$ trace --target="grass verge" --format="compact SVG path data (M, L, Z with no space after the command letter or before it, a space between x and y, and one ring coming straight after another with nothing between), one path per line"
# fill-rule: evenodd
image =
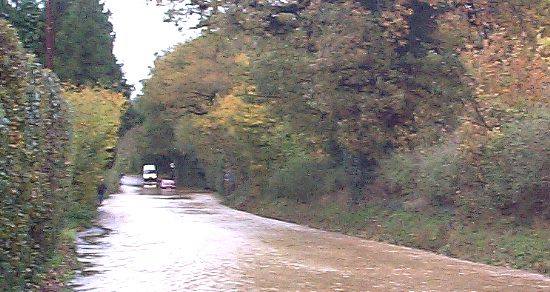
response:
M77 235L77 230L74 228L66 228L61 232L59 245L55 252L51 256L46 264L46 268L44 273L40 275L40 282L41 284L40 291L72 291L68 286L69 281L74 277L74 271L78 268L78 264L75 247L75 243Z

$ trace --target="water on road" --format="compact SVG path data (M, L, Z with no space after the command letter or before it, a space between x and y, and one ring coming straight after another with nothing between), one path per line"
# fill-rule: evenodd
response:
M110 197L101 208L97 226L80 234L77 246L78 257L83 267L71 285L76 291L550 291L550 279L540 275L457 260L427 252L370 241L263 218L224 207L210 194L190 193L124 186L121 193Z

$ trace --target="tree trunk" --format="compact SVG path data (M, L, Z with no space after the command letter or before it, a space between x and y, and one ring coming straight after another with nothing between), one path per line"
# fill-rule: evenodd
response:
M54 56L54 44L55 40L54 23L54 17L53 13L52 0L46 0L46 14L45 37L45 67L53 70Z

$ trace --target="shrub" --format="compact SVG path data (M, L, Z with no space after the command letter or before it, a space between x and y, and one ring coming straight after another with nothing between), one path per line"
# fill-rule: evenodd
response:
M406 196L416 194L416 183L415 176L417 173L417 165L415 165L411 156L406 154L396 154L381 163L380 177L385 181L392 192L398 192Z
M336 192L345 188L350 185L350 179L344 167L338 167L334 168L330 168L323 171L324 180L322 181L324 192L329 193Z
M459 188L459 181L461 165L459 154L456 148L452 143L418 151L414 153L401 153L395 154L387 160L381 163L380 176L389 186L391 190L406 196L425 196L435 205L448 205L453 203L456 192Z
M292 159L282 168L274 173L269 180L267 191L278 197L282 197L291 198L303 203L309 202L316 197L329 191L327 187L327 175L326 171L327 167L322 163L311 159L301 157ZM334 178L330 181L330 187L334 187L338 183Z
M455 195L460 187L459 183L461 162L456 148L451 145L438 148L426 153L422 160L418 171L417 186L417 190L420 194L428 197L433 204L441 206L453 204Z
M491 141L484 150L482 156L482 170L485 181L484 193L490 197L493 205L507 214L515 213L527 218L538 214L550 219L550 138L548 134L550 127L550 118L547 112L539 112L504 125L499 136Z

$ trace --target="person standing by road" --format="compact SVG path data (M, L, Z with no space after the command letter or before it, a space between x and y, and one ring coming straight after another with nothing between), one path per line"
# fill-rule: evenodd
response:
M101 205L103 200L104 200L105 192L107 191L107 187L103 178L102 178L99 185L98 186L97 191L97 195L98 205Z
M236 187L236 183L235 176L231 170L228 170L224 172L223 181L223 185L224 193L225 195L229 195L234 192Z

